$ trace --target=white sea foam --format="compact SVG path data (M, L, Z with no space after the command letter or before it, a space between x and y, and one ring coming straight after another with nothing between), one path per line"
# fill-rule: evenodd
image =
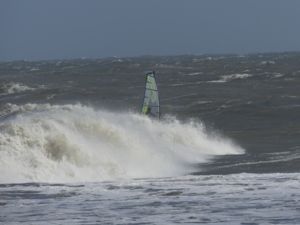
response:
M280 78L284 76L284 74L278 73L274 73L273 76L273 78Z
M263 65L268 65L275 64L275 61L274 61L268 60L270 61L261 61L260 64Z
M30 71L33 71L31 72L35 71L39 71L41 69L37 68L31 68Z
M193 72L191 73L185 74L185 76L194 76L201 75L204 73L202 72Z
M236 74L224 75L220 77L222 78L218 80L208 81L210 83L223 83L233 80L239 79L243 79L248 78L253 76L253 75L245 73L241 74Z
M15 83L11 82L11 83L4 84L2 88L3 92L7 94L11 94L18 93L26 91L31 91L35 89L33 88L32 88L23 84L19 83Z
M120 178L152 177L171 176L192 172L194 163L200 163L209 159L210 155L237 154L242 153L243 149L236 145L231 141L216 135L208 134L202 124L194 122L182 123L175 119L166 119L162 121L156 121L144 116L132 113L115 113L94 109L90 107L78 105L70 105L28 104L21 106L11 104L6 111L11 114L0 122L0 183L29 181L52 182L97 181Z
M55 224L102 224L104 220L106 224L131 224L133 220L138 224L195 224L199 223L210 224L300 224L299 211L299 199L300 173L243 174L219 175L185 176L173 178L154 179L122 180L107 182L97 182L81 184L66 184L54 185L50 184L2 185L0 189L1 200L0 198L1 209L0 213L3 224L37 224L42 225ZM37 223L31 221L38 221Z
M45 85L41 85L29 86L26 85L21 83L10 82L5 84L4 83L1 87L0 85L0 97L1 95L3 96L13 94L21 93L26 92L30 92L41 89L45 89L46 88Z
M33 87L31 87L21 83L9 82L11 83L2 84L4 85L0 86L0 96L3 95L7 95L19 93L25 92L32 91L39 89L42 89L46 87L44 85L40 85Z

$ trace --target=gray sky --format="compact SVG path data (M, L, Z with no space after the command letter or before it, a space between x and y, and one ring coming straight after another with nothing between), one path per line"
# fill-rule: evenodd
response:
M242 53L280 51L300 51L300 0L294 0L80 0L0 0L0 61L24 59L28 60L68 58L122 56L191 54L218 53Z

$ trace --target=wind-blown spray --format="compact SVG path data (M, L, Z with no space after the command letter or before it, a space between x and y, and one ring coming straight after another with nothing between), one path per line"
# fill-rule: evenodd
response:
M0 182L25 182L29 181L46 182L65 182L98 181L110 179L148 177L174 176L193 172L195 163L205 162L211 155L234 154L243 153L242 149L227 139L216 136L208 135L201 123L182 123L173 118L160 121L152 120L145 116L129 112L117 113L94 109L90 107L79 105L26 104L21 106L9 105L7 111L7 116L0 121Z

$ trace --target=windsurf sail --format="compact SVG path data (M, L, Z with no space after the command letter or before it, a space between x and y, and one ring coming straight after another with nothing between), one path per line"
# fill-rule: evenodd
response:
M145 92L144 101L142 109L142 113L149 116L154 117L159 119L160 115L160 110L159 99L158 90L155 78L155 72L153 71L146 74L146 87Z

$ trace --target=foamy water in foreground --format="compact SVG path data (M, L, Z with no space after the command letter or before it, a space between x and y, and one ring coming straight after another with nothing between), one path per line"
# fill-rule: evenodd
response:
M118 224L184 224L188 223L223 224L300 224L299 208L300 202L300 195L299 191L300 179L299 173L291 174L247 174L199 176L189 176L169 178L126 180L121 179L113 182L65 184L56 184L34 183L14 185L4 184L0 185L0 193L1 197L0 204L0 222L5 220L5 224Z

